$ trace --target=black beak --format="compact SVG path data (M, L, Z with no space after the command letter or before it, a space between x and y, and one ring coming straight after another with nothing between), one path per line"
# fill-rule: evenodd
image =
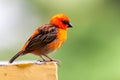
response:
M72 28L72 24L70 23L66 24L68 25L68 28Z
M66 25L67 25L68 28L72 28L72 24L71 24L68 22L64 20L61 22Z

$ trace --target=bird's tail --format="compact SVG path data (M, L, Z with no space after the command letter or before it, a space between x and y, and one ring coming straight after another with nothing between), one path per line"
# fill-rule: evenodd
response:
M17 58L25 53L24 51L20 51L10 59L9 63L11 63Z

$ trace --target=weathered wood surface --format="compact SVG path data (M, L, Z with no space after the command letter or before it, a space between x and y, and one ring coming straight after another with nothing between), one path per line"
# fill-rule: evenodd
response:
M58 80L57 75L57 66L56 62L37 62L33 63L35 62L20 63L13 64L9 64L5 62L0 62L0 80Z

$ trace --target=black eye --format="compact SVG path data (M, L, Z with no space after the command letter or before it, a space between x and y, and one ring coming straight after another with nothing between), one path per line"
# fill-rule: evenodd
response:
M64 24L68 24L68 22L64 20L61 22Z

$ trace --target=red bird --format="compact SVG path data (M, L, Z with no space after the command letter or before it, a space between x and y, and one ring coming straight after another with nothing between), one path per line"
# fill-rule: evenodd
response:
M32 35L25 44L19 52L14 56L10 59L9 63L11 63L17 58L20 56L30 53L41 57L43 61L47 61L43 58L46 57L51 61L54 60L48 56L48 54L54 51L55 51L60 48L62 44L66 41L67 37L67 28L71 28L73 26L70 23L70 21L68 17L63 14L59 14L54 16L53 16L48 24L45 24L37 28Z

